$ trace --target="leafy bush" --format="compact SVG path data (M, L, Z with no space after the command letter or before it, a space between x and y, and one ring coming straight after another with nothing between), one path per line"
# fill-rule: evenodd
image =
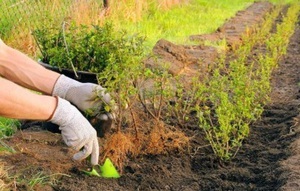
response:
M118 64L126 62L131 57L142 54L142 46L144 38L137 35L129 36L125 31L119 32L114 31L111 24L107 23L102 26L97 25L89 26L84 25L78 26L64 22L61 28L46 28L35 30L33 34L37 42L43 56L42 61L51 65L61 68L65 68L98 73L102 71L109 64Z

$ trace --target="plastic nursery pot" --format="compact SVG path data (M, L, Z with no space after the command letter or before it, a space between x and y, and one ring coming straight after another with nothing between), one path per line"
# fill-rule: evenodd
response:
M98 84L97 75L94 73L83 71L76 71L77 75L77 77L74 71L70 69L60 69L57 67L52 66L43 62L39 61L39 63L43 66L48 69L64 75L68 77L84 83L93 83ZM112 120L110 120L104 121L99 119L97 115L93 117L87 117L91 124L95 129L97 132L97 136L100 137L104 137L104 134L109 131L112 124ZM60 133L59 126L50 122L43 122L42 125L43 128L48 130L48 131L56 133Z
M57 67L52 66L48 64L44 63L40 61L38 62L43 66L48 69L64 75L68 77L76 80L80 82L84 82L96 83L97 85L98 81L97 78L97 74L89 72L83 71L76 71L77 75L77 77L74 71L70 69L60 69Z

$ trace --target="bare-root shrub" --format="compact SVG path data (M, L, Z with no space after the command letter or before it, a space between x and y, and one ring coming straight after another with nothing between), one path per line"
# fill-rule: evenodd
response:
M136 138L132 134L128 133L116 132L118 133L113 134L109 137L108 137L103 149L103 159L108 158L110 158L112 161L120 171L121 172L122 172L122 168L124 164L130 155L132 156L136 156L139 152L139 145L135 144Z
M167 113L169 117L173 118L180 127L186 127L191 119L190 117L192 112L195 111L195 106L199 105L199 104L201 100L199 99L203 97L202 95L196 95L198 94L202 94L202 90L199 81L200 80L199 76L197 76L193 78L191 83L189 84L182 83L181 79L177 77L176 86L176 94L172 99L172 100L168 102L167 109Z
M139 100L142 105L147 113L154 119L159 121L166 117L167 113L163 112L167 106L169 101L173 99L175 95L175 87L172 79L173 79L171 74L169 74L168 69L169 66L165 64L162 64L161 68L157 69L146 69L144 73L145 78L144 79L145 82L143 87L139 89Z
M170 151L176 150L179 151L183 151L189 144L189 138L182 132L175 128L174 129L170 129L167 125L160 121L157 121L154 125L149 135L146 140L146 146L145 144L144 154L151 154L156 155L161 154L165 154Z
M162 121L151 118L149 118L150 114L138 108L134 108L131 113L130 111L123 120L123 129L116 132L107 137L102 150L103 152L102 156L103 160L107 158L110 158L122 174L124 165L125 165L129 158L133 158L137 156L141 156L150 154L155 155L166 154L173 151L183 152L189 147L189 143L190 139L183 132L176 128L168 125Z

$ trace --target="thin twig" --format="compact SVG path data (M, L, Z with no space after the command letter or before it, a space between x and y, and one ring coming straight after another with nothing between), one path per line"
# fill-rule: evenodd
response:
M156 118L156 117L149 109L146 105L146 102L145 104L140 93L138 93L138 97L140 101L140 102L146 111L154 118Z
M62 26L63 34L63 38L67 54L68 54L68 59L70 63L75 74L76 78L78 78L78 76L76 70L70 57L70 55L68 47L65 36L65 26L66 22L64 20Z
M136 128L138 128L137 125L137 124L134 113L133 112L131 106L129 109L132 117L135 131L137 140L138 138L138 129Z

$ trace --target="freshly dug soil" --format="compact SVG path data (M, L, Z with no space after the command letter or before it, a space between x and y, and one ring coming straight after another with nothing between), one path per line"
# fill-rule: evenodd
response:
M299 22L294 34L291 39L286 56L280 61L279 66L272 75L272 85L271 102L266 106L261 118L251 125L250 137L246 138L236 157L229 162L221 162L217 160L210 147L204 139L203 133L196 123L192 123L186 128L181 129L186 135L191 137L190 145L188 151L174 151L161 155L147 155L129 159L124 168L120 179L108 179L86 176L79 170L85 165L79 162L70 161L74 151L65 146L60 135L45 131L37 124L33 124L28 128L18 132L11 138L4 141L18 152L14 153L0 153L0 160L5 163L9 173L27 179L39 173L54 174L51 178L57 178L52 184L40 185L31 188L20 182L17 186L17 190L60 190L77 191L90 190L94 191L103 190L109 191L140 190L146 191L151 190L194 191L199 190L261 190L265 191L284 190L300 190L300 65L300 29ZM187 70L187 66L192 66L199 57L204 56L203 63L208 63L215 59L218 55L212 47L195 47L176 45L161 39L154 48L154 52L163 60L172 62L174 66L171 73L189 76L193 70L193 66ZM228 21L216 32L216 36L225 36L229 39L229 45L232 46L236 43L240 43L240 37L245 32L247 24L252 25L260 21L264 15L272 9L272 4L265 2L255 3L247 9L238 13L236 17ZM149 66L157 67L153 60L149 59ZM193 36L193 38L205 38L205 36ZM99 138L100 145L104 140ZM281 22L280 17L275 22ZM202 51L209 51L204 55ZM213 34L206 36L211 38ZM261 52L265 50L256 50Z

